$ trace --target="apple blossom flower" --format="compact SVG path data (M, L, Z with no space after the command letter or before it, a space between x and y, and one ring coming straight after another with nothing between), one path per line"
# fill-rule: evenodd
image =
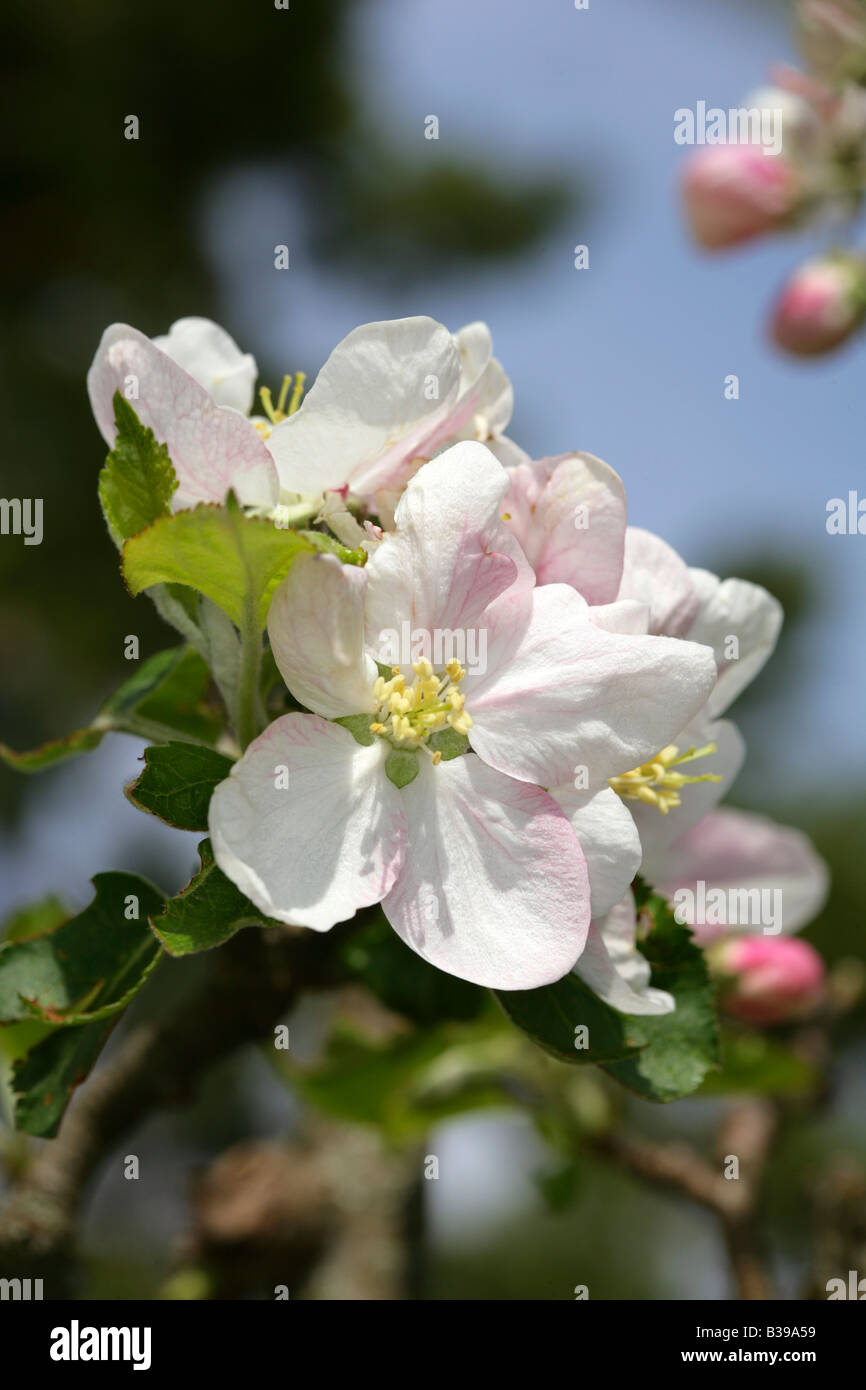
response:
M217 405L233 408L245 416L252 412L258 371L256 361L252 354L242 352L229 333L211 320L199 317L188 317L174 321L167 335L159 335L152 340L156 346L192 375L209 393Z
M768 931L795 932L814 918L826 900L829 872L804 833L752 814L723 808L708 813L671 843L644 854L640 872L668 900L679 920L691 927L698 943L707 947L721 937L727 946L732 930L754 930L769 896L776 925L768 924ZM604 915L594 912L585 949L573 970L612 1008L629 1014L664 1013L675 1008L672 997L649 987L649 969L636 944L636 909L631 889ZM779 944L775 935L763 938L771 948ZM711 905L711 911L694 911L702 905Z
M236 409L219 403L194 375L148 337L126 324L113 324L104 332L86 380L94 417L105 440L112 448L116 434L113 399L117 390L129 400L143 424L167 447L179 483L170 503L175 512L203 502L222 503L231 488L243 505L269 511L279 502L279 481L274 461L254 424ZM174 330L167 337L172 350L188 355L198 371L203 371L205 333ZM217 374L216 359L226 349L219 330L210 336L212 371ZM233 389L238 400L242 388L243 370Z
M646 854L642 870L659 893L668 898L702 944L732 930L764 925L769 934L793 933L809 923L820 910L827 896L829 877L827 867L803 832L754 814L722 807L703 817L670 842L653 848ZM768 904L773 921L739 920L761 915L762 904Z
M578 589L590 605L587 616L596 624L619 633L662 635L704 644L713 651L717 677L704 708L666 745L640 766L622 770L609 780L634 817L646 852L672 842L718 803L727 792L741 766L745 748L735 726L719 717L761 668L775 646L783 615L779 603L761 587L736 579L721 580L707 571L689 568L673 548L652 533L626 525L625 497L618 475L602 461L583 453L529 462L511 469L502 513L534 567L537 583L565 582ZM557 799L572 800L571 782L550 788ZM600 917L612 903L605 897L593 899L594 916Z
M866 314L866 261L858 255L837 253L830 256L816 258L802 265L786 283L775 306L772 322L772 336L777 345L790 353L801 356L812 356L827 352L842 344L860 326Z
M826 972L822 958L810 944L798 938L770 938L759 936L739 936L716 940L706 951L710 972L721 984L721 1004L726 1013L744 1022L760 1025L769 1025L797 1020L813 1012L823 997Z
M491 334L484 323L472 323L453 334L431 318L422 316L364 324L350 332L333 350L298 410L273 428L268 440L284 488L304 495L346 488L355 496L372 499L382 492L393 505L413 470L452 443L470 439L487 443L510 459L522 456L503 436L513 408L513 390L499 362L492 356Z
M253 742L212 797L209 821L215 857L223 872L270 917L323 931L378 901L398 935L427 960L463 978L502 989L526 989L553 982L569 970L583 949L590 921L590 877L611 904L623 896L641 853L629 813L607 783L616 770L641 763L704 705L716 678L711 653L701 645L659 637L609 632L593 621L578 591L561 583L539 587L515 538L501 520L508 475L487 447L463 441L417 470L396 508L394 533L384 535L364 568L345 567L330 555L300 556L274 596L267 625L274 657L291 693L309 712L284 715ZM385 637L404 626L456 639L481 630L486 636L484 668L469 669L452 657L438 670L427 657L381 669ZM544 790L569 782L577 762L586 767L586 782L569 801Z
M695 240L704 248L715 249L730 246L783 227L799 208L803 194L802 180L797 168L784 154L766 155L758 144L721 144L694 151L687 160L683 181L683 196L688 220Z

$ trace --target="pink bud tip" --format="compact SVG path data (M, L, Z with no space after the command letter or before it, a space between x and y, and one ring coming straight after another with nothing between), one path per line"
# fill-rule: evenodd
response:
M721 1003L727 1013L744 1021L759 1024L774 1024L798 1018L811 1012L822 998L825 978L825 967L822 959L812 946L797 937L731 936L715 942L706 951L710 973L722 983Z
M828 352L845 341L860 324L866 312L866 262L852 255L837 254L808 261L797 270L784 287L776 303L772 321L772 336L777 345L790 353L809 356Z
M796 208L800 198L800 179L794 167L783 155L766 155L762 147L730 144L707 147L692 155L687 163L683 183L684 203L693 235L700 245L711 249L729 246L779 228Z

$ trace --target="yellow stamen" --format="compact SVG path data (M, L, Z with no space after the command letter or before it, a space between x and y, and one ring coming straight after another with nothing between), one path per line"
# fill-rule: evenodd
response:
M639 767L608 780L613 790L625 800L637 800L654 807L664 816L681 804L680 790L684 785L706 781L722 781L720 775L709 773L692 776L673 771L676 765L692 761L716 752L718 746L714 743L709 743L700 748L692 747L680 754L677 745L668 745L650 760Z
M295 382L293 391L287 414L291 416L298 410L305 386L306 374L298 371L295 375Z
M458 687L466 674L458 660L452 660L447 663L444 674L437 673L429 659L421 657L412 663L412 678L409 682L399 666L391 666L391 679L378 676L374 682L372 693L377 708L369 730L400 747L425 748L431 735L449 727L462 734L468 734L473 722L465 707L465 697ZM428 749L436 766L441 758Z

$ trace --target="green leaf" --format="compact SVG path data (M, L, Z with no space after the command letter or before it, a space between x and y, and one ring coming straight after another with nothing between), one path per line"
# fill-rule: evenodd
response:
M216 866L209 840L205 840L198 847L202 867L181 892L167 902L163 911L150 917L150 927L171 956L182 956L213 948L222 944L243 927L277 925L255 907Z
M246 607L251 606L260 630L264 628L272 594L299 554L316 552L312 543L298 532L279 528L266 518L245 516L232 493L224 506L205 504L159 518L147 529L124 544L122 568L130 592L135 595L156 584L174 583L193 587L217 604L239 628L243 625Z
M73 756L97 747L108 732L136 732L146 737L171 739L180 737L210 743L219 735L223 724L219 714L205 703L211 682L208 666L193 649L182 646L159 652L144 661L106 702L91 725L26 752L17 752L0 743L0 758L15 770L28 773L43 771Z
M159 955L159 948L147 929L147 918L157 912L165 900L156 888L138 876L125 873L103 873L94 877L95 898L81 913L44 934L0 945L0 1025L36 1019L50 1024L73 1025L109 1017L120 1011L140 987Z
M667 1102L691 1094L700 1086L708 1072L719 1064L719 1043L713 991L701 949L695 944L690 929L677 923L667 901L642 889L636 895L640 907L639 934L642 919L651 926L649 933L638 945L652 967L652 986L673 994L677 1005L674 1013L631 1020L644 1045L634 1058L604 1067L608 1074L625 1086L654 1101Z
M0 941L4 944L23 940L42 935L53 930L69 919L70 914L61 900L54 895L49 895L22 908L14 910L6 919L0 929Z
M357 1123L375 1124L389 1137L397 1141L429 1132L431 1127L452 1116L490 1106L501 1107L514 1101L502 1085L499 1058L503 1043L498 1021L487 1016L469 1024L451 1024L404 1034L384 1044L367 1039L343 1024L329 1039L325 1060L313 1067L296 1067L286 1060L278 1063L291 1083L313 1107Z
M33 773L43 771L69 758L96 748L102 741L109 728L100 728L95 725L89 728L77 730L61 738L48 741L34 749L21 752L12 749L0 742L0 759L14 770L25 773Z
M419 753L410 749L400 749L394 748L388 754L385 763L385 773L389 780L399 789L409 785L415 778L420 770Z
M354 934L342 951L343 962L389 1009L425 1026L446 1020L471 1020L479 1016L486 1004L486 992L478 986L438 970L413 951L399 938L382 913L378 912L371 921Z
M73 1028L56 1028L43 1040L30 1047L15 1063L12 1070L11 1086L15 1096L14 1121L17 1129L38 1137L54 1138L73 1091L89 1074L112 1030L115 1019ZM27 1025L19 1025L8 1032L16 1032Z
M209 748L175 742L146 748L144 755L145 769L125 790L128 799L139 808L155 815L167 823L181 829L198 831L207 830L210 799L217 785L228 776L233 764L231 759Z
M132 681L126 682L103 708L103 713L119 721L124 714L130 714L136 720L164 727L169 735L182 735L197 741L212 743L219 737L223 727L222 713L208 700L211 690L211 674L203 658L191 647L182 646L159 653L142 664L138 676L140 683L136 697ZM132 695L132 705L127 704Z
M83 912L37 937L30 937L0 946L0 1058L12 1066L11 1088L15 1095L15 1124L30 1134L51 1138L57 1129L73 1089L88 1075L119 1015L151 974L162 952L146 926L146 918L164 901L156 888L134 874L108 873L94 877L95 898ZM138 900L139 920L126 917L130 896Z
M561 1060L573 1064L598 1064L625 1059L643 1043L634 1025L635 1021L611 1009L577 976L570 974L552 985L528 991L495 991L496 997L508 1017L539 1046Z
M709 1070L718 1064L718 1040L712 989L701 950L694 944L690 930L676 922L666 901L639 883L635 892L639 908L639 947L652 966L652 985L675 996L675 1012L657 1016L627 1016L611 1009L574 975L540 990L497 992L497 997L510 1018L539 1045L565 1062L599 1064L617 1081L649 1099L663 1103L695 1092ZM589 1048L575 1048L575 1028L584 1023L588 1029Z
M166 447L156 441L152 431L142 424L133 408L120 392L116 390L113 401L117 434L114 445L100 474L98 492L103 512L112 536L118 546L169 511L171 498L179 483Z

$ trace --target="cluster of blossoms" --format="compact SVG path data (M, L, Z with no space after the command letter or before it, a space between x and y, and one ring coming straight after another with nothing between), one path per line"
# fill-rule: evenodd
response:
M87 379L94 413L108 444L114 443L113 393L133 391L136 412L168 450L178 479L172 509L224 502L230 489L247 512L286 528L304 518L352 548L362 563L344 564L337 553L301 553L272 596L267 622L268 644L294 706L251 738L209 804L213 855L224 874L269 918L323 932L375 903L410 948L446 973L501 990L525 990L549 984L573 971L613 1008L629 1014L663 1014L675 1008L671 995L650 986L650 967L640 952L633 882L638 872L674 903L683 886L704 891L688 922L714 949L748 924L718 906L727 890L773 889L783 909L773 930L795 931L816 913L825 891L825 869L803 834L719 805L743 763L744 741L724 713L773 652L783 616L777 601L760 586L690 568L663 539L628 524L623 482L609 465L582 451L533 460L507 436L513 392L483 323L452 332L428 317L361 325L334 349L305 398L297 378L253 415L256 365L223 330L205 319L184 319L155 341L122 324L107 329ZM780 998L802 1000L780 953L767 1016L787 1013ZM768 936L758 942L771 954L784 944Z
M689 157L683 178L683 195L689 223L698 243L708 249L726 248L771 233L807 227L822 229L835 243L797 268L782 288L771 315L771 333L777 345L793 355L812 356L830 351L851 337L866 321L866 250L851 245L849 229L861 209L866 188L866 0L796 0L797 36L806 67L804 71L781 66L773 75L775 84L752 94L742 111L776 117L781 125L780 139L769 149L756 142L711 144Z

